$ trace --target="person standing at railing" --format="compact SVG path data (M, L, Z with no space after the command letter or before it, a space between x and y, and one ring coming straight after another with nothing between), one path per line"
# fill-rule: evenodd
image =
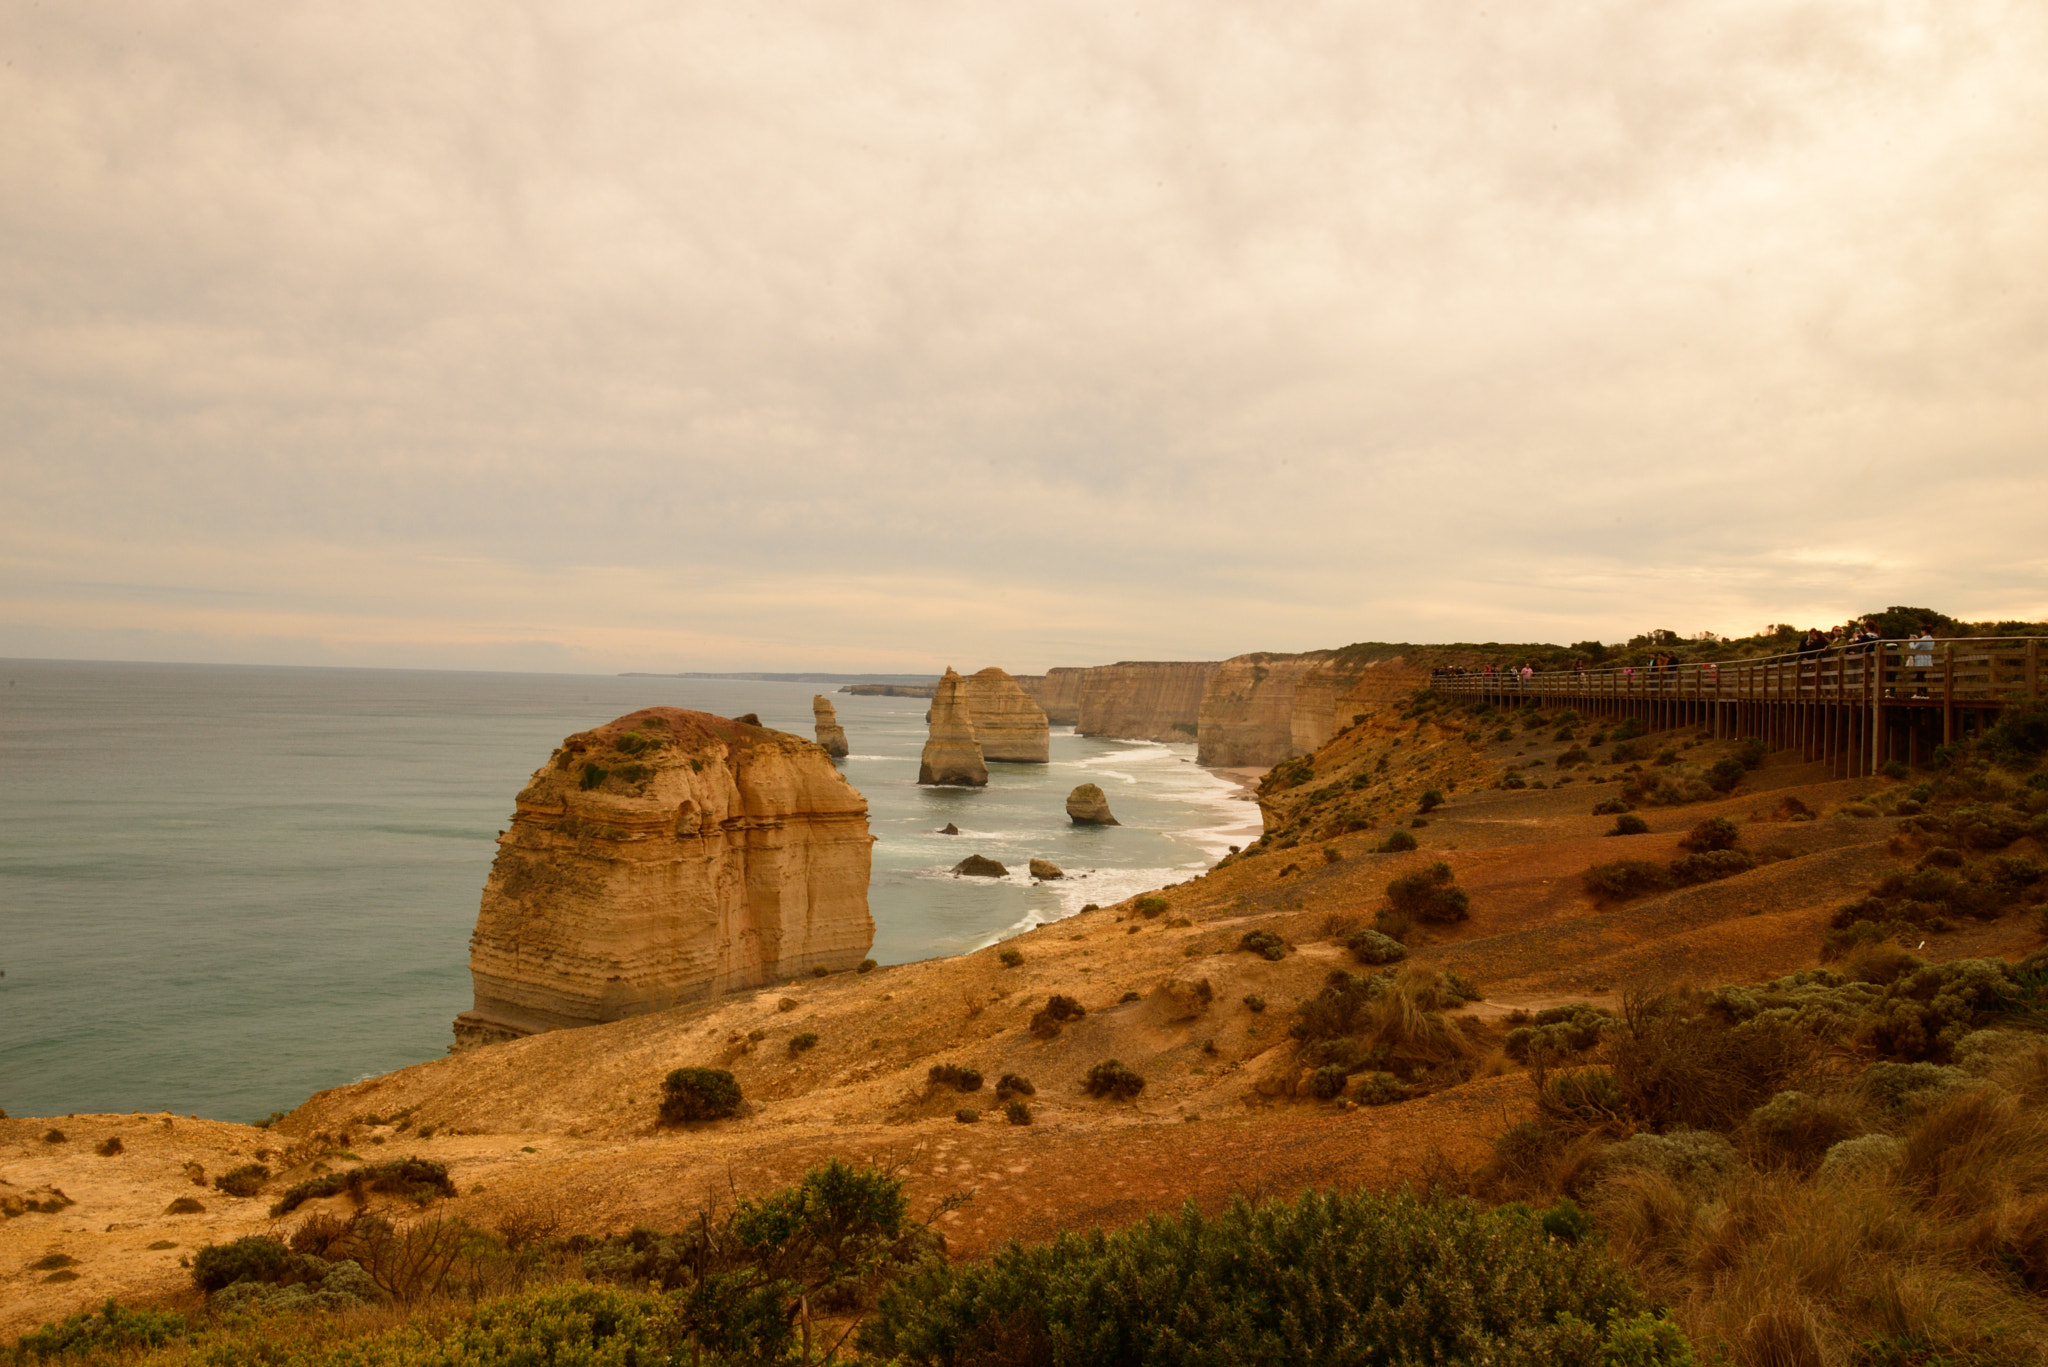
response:
M1935 642L1930 632L1924 628L1908 645L1907 667L1920 671L1915 678L1917 686L1913 697L1925 700L1929 695L1925 685L1927 677L1926 672L1934 667L1934 656Z
M1810 657L1824 653L1828 645L1828 638L1816 627L1808 631L1798 651L1800 655Z
M1519 671L1519 677L1521 690L1525 695L1529 692L1534 673L1532 665L1525 660Z

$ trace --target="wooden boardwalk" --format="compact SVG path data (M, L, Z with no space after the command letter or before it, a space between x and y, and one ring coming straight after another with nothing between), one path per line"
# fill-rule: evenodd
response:
M1844 776L1874 774L1889 761L1922 766L1936 747L1981 734L2005 706L2043 699L2042 637L1945 639L1917 651L1906 640L1835 646L1814 654L1795 653L1725 663L1540 672L1525 681L1514 673L1436 675L1431 686L1447 694L1484 699L1506 707L1571 708L1591 717L1637 717L1654 730L1694 725L1719 737L1757 736L1774 749L1799 749L1807 760L1825 760Z

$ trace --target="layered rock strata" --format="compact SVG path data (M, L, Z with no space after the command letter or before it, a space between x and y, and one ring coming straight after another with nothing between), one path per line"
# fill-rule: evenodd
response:
M1066 799L1065 810L1074 824L1112 826L1121 824L1112 814L1102 789L1094 783L1084 783L1074 788Z
M1146 740L1192 742L1197 739L1205 686L1218 666L1211 662L1125 662L1083 670L1078 692L1076 731L1082 735Z
M1200 710L1198 761L1213 767L1265 767L1317 749L1355 718L1426 682L1426 670L1409 664L1400 654L1382 654L1361 647L1299 654L1253 653L1234 657L1217 666L1207 685Z
M987 767L966 702L964 679L949 666L936 687L928 714L928 738L921 755L918 784L925 785L985 786L988 780Z
M866 898L872 853L865 802L818 747L802 738L698 712L663 707L643 710L568 738L517 797L515 813L485 885L470 951L475 1005L454 1022L458 1047L619 1019L811 971L854 968L866 955L875 933Z
M1012 677L1000 668L988 667L962 680L962 694L984 761L1046 763L1049 757L1049 733L1046 713L1018 685Z
M849 744L843 727L837 722L835 705L823 695L814 695L813 706L816 740L833 758L843 758L849 754Z
M1078 667L1054 667L1042 675L1015 675L1020 687L1038 703L1051 724L1060 725L1078 724L1081 683L1086 670Z

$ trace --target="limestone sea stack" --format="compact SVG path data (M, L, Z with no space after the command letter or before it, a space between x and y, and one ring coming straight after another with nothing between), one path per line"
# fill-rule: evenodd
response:
M837 721L835 705L823 695L814 695L813 706L815 730L817 741L833 758L843 758L849 754L849 746L845 731Z
M517 797L515 814L486 882L470 949L475 1005L454 1022L458 1048L614 1020L809 972L855 968L868 952L875 931L866 900L872 854L866 803L817 747L802 738L694 711L648 708L567 739Z
M1047 763L1049 756L1049 732L1047 715L1007 672L991 666L963 679L963 695L984 761Z
M932 706L928 712L928 739L922 751L918 784L985 787L989 775L966 702L964 679L949 666L934 690Z
M1120 824L1112 814L1102 789L1094 783L1086 783L1073 788L1066 801L1065 810L1074 824L1084 825L1112 826Z

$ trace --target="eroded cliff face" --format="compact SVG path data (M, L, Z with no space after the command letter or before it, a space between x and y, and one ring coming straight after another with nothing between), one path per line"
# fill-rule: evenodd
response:
M1078 667L1054 667L1042 675L1014 675L1020 687L1038 703L1052 725L1076 725L1079 720L1080 693L1082 680L1087 671Z
M1426 670L1408 665L1400 655L1377 656L1356 649L1288 654L1256 652L1225 660L1212 675L1201 706L1198 762L1212 767L1267 767L1322 746L1356 716L1368 714L1426 679Z
M928 739L922 751L918 784L929 785L985 786L988 780L986 764L967 705L964 679L949 666L936 687L928 714Z
M1197 739L1205 688L1217 665L1210 662L1123 662L1081 670L1076 729L1082 735L1162 741L1190 742Z
M962 696L984 761L1047 763L1050 755L1047 715L1004 670L992 666L962 679Z
M853 968L867 955L875 930L866 902L872 851L865 801L835 769L823 748L797 737L689 710L649 708L568 738L523 790L486 884L470 947L475 1005L454 1022L458 1047L619 1019L807 972Z

